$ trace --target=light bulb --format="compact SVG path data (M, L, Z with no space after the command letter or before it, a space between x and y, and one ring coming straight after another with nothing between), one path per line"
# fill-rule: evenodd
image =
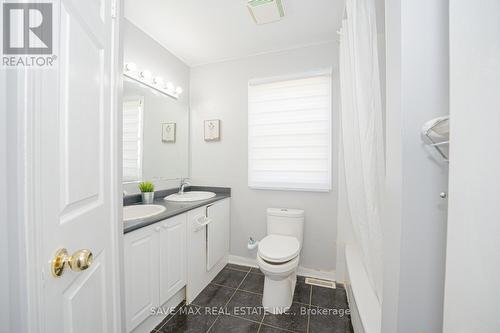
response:
M178 86L177 88L176 86L175 92L180 95L180 93L181 95L183 91L182 87Z
M135 63L126 63L125 66L125 70L128 71L135 71L136 69L137 68Z
M140 76L144 79L150 79L152 75L150 71L146 70L144 72L143 70L140 74Z
M165 87L166 87L167 90L173 90L174 88L174 84L171 82L167 82Z
M163 85L164 80L163 79L162 77L154 77L153 79L153 83L157 85L161 85L159 86Z

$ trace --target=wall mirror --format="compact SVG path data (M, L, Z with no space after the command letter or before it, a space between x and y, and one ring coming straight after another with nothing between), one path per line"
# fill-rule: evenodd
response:
M143 181L149 181L158 182L188 177L188 166L189 114L187 107L173 98L155 90L141 83L125 77L123 93L123 181L127 188L134 188L133 184Z

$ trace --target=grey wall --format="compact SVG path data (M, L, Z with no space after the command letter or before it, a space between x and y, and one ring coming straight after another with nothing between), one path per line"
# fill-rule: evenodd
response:
M383 232L384 242L384 281L383 324L382 329L383 333L441 332L442 326L447 211L446 202L440 199L439 193L447 189L447 165L421 142L419 132L422 125L428 120L449 113L448 80L448 0L425 0L416 2L408 0L386 0L387 81L387 186L386 219Z
M336 241L337 194L337 153L339 92L338 81L338 43L329 43L315 46L202 66L191 68L191 119L192 179L197 184L228 186L232 188L231 213L231 255L255 258L255 254L248 251L246 245L250 236L260 239L266 235L266 208L273 207L302 208L306 211L305 230L301 266L314 269L331 270L335 269ZM247 184L247 87L249 79L270 77L304 72L333 66L333 170L333 189L330 193L258 190L250 189ZM221 119L222 141L208 143L203 141L203 123L204 119Z
M124 63L132 62L136 64L139 69L147 70L151 71L154 75L163 77L166 82L171 80L176 86L181 86L184 90L180 98L175 102L179 104L179 108L184 108L188 114L190 95L189 91L190 71L189 67L145 33L129 21L124 18L123 27L123 53ZM154 181L157 189L168 188L178 185L178 181ZM138 193L137 187L134 183L130 185L125 185L124 188L128 193ZM184 173L183 178L189 175Z
M384 274L383 281L382 326L383 332L392 333L398 332L398 316L400 264L401 222L402 169L401 162L402 158L401 103L401 0L386 0L386 92L386 185L384 217L383 231Z

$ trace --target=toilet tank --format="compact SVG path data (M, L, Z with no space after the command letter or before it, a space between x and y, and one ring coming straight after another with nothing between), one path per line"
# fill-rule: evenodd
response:
M304 215L304 211L298 209L276 208L267 208L267 235L279 235L292 236L297 238L302 246L303 237Z

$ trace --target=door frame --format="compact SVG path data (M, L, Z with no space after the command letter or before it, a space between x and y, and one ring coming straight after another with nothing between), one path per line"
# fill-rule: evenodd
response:
M7 215L8 238L9 240L7 258L8 268L4 271L8 274L10 294L8 300L10 307L10 321L6 330L33 333L44 332L45 326L44 320L45 316L42 299L45 279L51 279L51 276L43 276L42 267L47 267L49 258L40 258L43 249L42 236L43 227L37 224L36 216L41 208L37 201L40 179L37 168L40 159L37 138L40 128L40 103L34 97L42 90L42 70L20 70L6 74L8 84L16 94L7 97L7 122L11 130L7 135L7 188L12 188L7 197L8 210ZM110 247L113 260L106 265L113 265L111 278L116 281L113 296L114 310L111 316L118 333L125 327L124 303L123 266L122 188L122 90L123 38L122 34L123 18L122 0L111 0L112 13L108 13L112 18L111 80L110 84L111 102L111 127L108 132L113 154L110 186L112 195L112 222L115 226L112 230L112 237Z

